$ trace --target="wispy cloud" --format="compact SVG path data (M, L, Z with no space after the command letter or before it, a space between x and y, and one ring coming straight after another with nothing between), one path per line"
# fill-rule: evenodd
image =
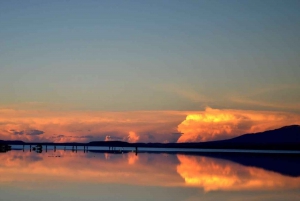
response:
M227 96L228 101L239 104L249 107L253 108L254 107L259 108L272 109L274 110L279 109L283 111L289 111L294 110L292 111L300 112L300 86L294 85L282 84L284 85L279 85L267 87L264 87L245 92L244 94L231 94Z
M195 90L190 87L186 87L181 85L170 84L166 84L160 87L160 88L165 91L171 93L173 93L192 102L199 103L212 101L212 99L200 92Z
M258 106L268 108L276 109L289 110L293 110L300 111L300 103L277 103L265 101L261 101L250 99L245 98L241 97L233 97L229 99L235 103L248 104L246 105Z

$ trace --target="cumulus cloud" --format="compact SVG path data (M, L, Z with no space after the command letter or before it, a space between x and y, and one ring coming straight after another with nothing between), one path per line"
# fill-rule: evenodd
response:
M140 138L140 136L138 136L135 132L131 131L128 134L128 136L122 136L124 137L120 136L122 137L118 136L114 136L108 135L105 137L105 141L126 141L132 143L138 142Z
M133 143L137 142L139 139L140 138L135 132L131 131L130 130L128 137L128 142Z
M120 137L107 135L105 138L105 141L120 141L124 140L124 138Z
M256 111L238 110L226 110L214 109L207 107L205 111L194 113L187 115L185 120L181 122L178 126L178 131L184 133L178 140L178 142L188 142L205 141L226 139L234 137L242 134L259 132L263 131L277 128L288 125L295 124L300 124L300 116L295 114L286 113L280 112Z

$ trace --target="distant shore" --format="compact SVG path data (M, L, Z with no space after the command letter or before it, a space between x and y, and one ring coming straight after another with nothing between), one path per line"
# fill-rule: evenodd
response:
M215 141L203 142L196 142L174 143L132 143L121 141L94 141L86 143L70 142L63 143L47 142L34 142L12 141L6 141L0 140L0 144L15 145L39 145L62 146L85 146L108 147L135 147L143 148L141 147L150 148L173 148L196 149L221 149L256 150L300 150L300 125L290 125L292 126L287 126L277 129L258 133L250 134L245 134L231 139Z

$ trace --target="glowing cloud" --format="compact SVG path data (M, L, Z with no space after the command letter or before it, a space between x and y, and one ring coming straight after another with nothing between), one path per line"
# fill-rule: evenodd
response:
M176 132L176 128L185 116L184 112L168 111L136 111L120 112L76 111L63 111L31 110L0 109L0 140L7 140L40 141L68 142L73 141L82 142L102 140L119 140L131 142L135 142L139 141L146 142L162 142L166 140L171 141L177 141L179 135L176 139L169 134Z
M184 142L207 141L214 140L225 139L237 136L242 134L259 132L284 126L294 124L300 124L300 115L293 114L280 112L258 111L236 110L225 110L213 109L208 107L205 111L191 114L187 115L185 120L180 124L178 126L178 131L184 133L178 140L178 142Z
M292 124L300 124L300 115L281 112L253 111L241 110L225 110L206 108L205 111L134 111L120 112L86 111L64 111L30 110L0 109L0 140L44 141L65 142L75 141L80 142L110 140L121 140L131 142L177 142L200 141L215 140L229 138L246 133L250 133L273 129Z
M134 143L138 141L139 139L139 137L135 132L131 131L130 130L128 138L128 142Z

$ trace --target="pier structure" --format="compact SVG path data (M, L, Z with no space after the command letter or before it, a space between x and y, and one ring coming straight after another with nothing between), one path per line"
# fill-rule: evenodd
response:
M33 151L37 153L42 153L44 149L44 152L48 153L49 149L54 152L58 149L65 150L63 151L71 150L76 153L81 150L85 153L89 152L89 146L91 146L87 143L58 143L38 142L32 142L28 143L25 143L21 145L22 147L22 151L25 152L26 148L30 147L29 148L30 153L31 152ZM134 155L137 155L139 150L138 151L138 146L131 146L131 149L130 149L126 151L123 146L119 146L114 144L110 144L107 146L96 145L96 147L105 147L109 149L105 151L104 149L97 150L100 152L106 153L105 152L118 154L127 152L130 150L136 154ZM130 147L128 146L124 146L128 148Z

